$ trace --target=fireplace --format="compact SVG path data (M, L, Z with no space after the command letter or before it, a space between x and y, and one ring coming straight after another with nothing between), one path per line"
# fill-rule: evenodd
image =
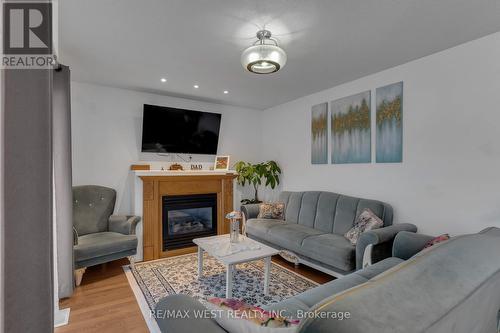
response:
M163 209L164 197L200 195L211 194L217 197L217 212L216 225L217 235L229 233L229 224L224 222L224 216L233 210L233 184L236 173L229 171L222 172L214 171L134 171L138 177L134 185L140 188L142 183L142 199L137 192L137 202L142 202L142 211L137 214L142 216L143 221L143 260L146 261L197 252L197 248L194 244L186 247L164 250L163 237L163 218L165 214Z
M217 193L209 194L179 195L167 195L162 197L162 247L164 251L192 246L195 244L191 241L195 238L217 235Z

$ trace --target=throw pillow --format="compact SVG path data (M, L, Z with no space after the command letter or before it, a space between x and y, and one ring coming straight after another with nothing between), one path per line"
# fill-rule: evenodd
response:
M359 237L364 231L372 230L377 229L383 226L383 221L369 209L365 208L360 214L357 218L353 226L344 236L350 241L352 245L356 245Z
M275 202L277 203L264 203L260 204L259 209L259 213L257 217L257 218L264 219L276 219L283 220L284 218L284 212L285 204L280 202Z
M288 250L280 250L280 251L279 255L286 260L292 263L294 263L294 265L298 265L300 261L298 256L294 253Z
M216 314L215 319L220 326L230 333L249 333L253 332L260 333L296 333L298 328L299 320L290 320L275 313L266 311L259 307L249 305L242 301L237 299L215 298L209 298L207 307Z
M424 249L445 241L449 240L450 238L449 234L444 234L439 236L438 236L432 239L425 244Z

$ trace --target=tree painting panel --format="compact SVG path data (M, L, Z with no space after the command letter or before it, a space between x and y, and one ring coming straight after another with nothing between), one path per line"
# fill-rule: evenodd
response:
M323 103L313 106L311 110L312 113L311 118L311 164L328 164L328 130L327 126L328 116L328 103Z
M331 160L333 164L358 163L371 163L371 91L361 93L336 100L331 102L331 128L332 150Z
M402 124L403 118L403 81L376 89L376 163L398 163L402 162L403 148L403 128Z

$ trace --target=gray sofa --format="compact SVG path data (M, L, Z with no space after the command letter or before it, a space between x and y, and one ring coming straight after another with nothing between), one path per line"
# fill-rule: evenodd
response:
M318 319L314 320L306 320L302 322L301 332L328 333L384 332L469 333L479 333L498 332L500 301L500 228L488 228L477 234L460 236L425 250L408 260L375 277L364 283L329 297L311 307L309 311L339 311L350 312L352 319L345 321ZM406 248L400 251L405 256L409 254Z
M295 317L301 311L319 314L314 318L302 319L298 331L304 333L397 333L402 332L417 333L487 333L498 332L500 302L500 228L488 228L477 234L460 236L419 252L430 237L407 232L398 233L393 243L392 256L373 265L268 307L269 310L282 310ZM162 311L184 310L191 314L191 318L157 319L161 331L171 333L197 331L208 333L221 333L226 332L212 319L192 318L193 312L205 309L202 304L187 295L171 295L158 302L156 309ZM349 319L340 320L329 318L321 318L322 314L340 313L349 313Z
M394 240L392 248L392 256L389 257L355 272L312 289L288 299L268 307L268 310L276 310L283 311L287 317L297 318L297 311L308 311L310 308L323 301L329 295L334 295L348 289L367 282L374 277L407 260L422 250L428 241L434 237L403 231L397 234Z
M353 271L362 267L365 250L369 245L371 250L370 261L374 263L391 255L392 242L397 233L401 231L417 232L417 228L412 224L404 223L393 225L393 213L391 205L378 201L352 197L330 192L307 191L309 192L282 192L279 197L279 202L285 203L285 209L284 220L258 219L259 204L243 205L241 209L245 217L245 229L247 236L276 248L290 251L299 257L300 262L336 276L341 276ZM366 207L371 210L385 223L383 228L363 233L355 247L343 236L352 227L357 217Z
M92 266L127 257L132 261L132 256L136 254L138 240L135 234L135 228L141 217L126 215L113 215L116 197L116 190L109 188L95 185L73 186L73 223L75 274L76 286L80 285L81 280L86 268Z

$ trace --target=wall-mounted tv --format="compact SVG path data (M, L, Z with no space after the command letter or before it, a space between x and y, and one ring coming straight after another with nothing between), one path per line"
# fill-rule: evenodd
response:
M143 115L142 146L142 152L167 153L206 154L214 155L217 154L218 139L221 119L221 114L150 105L144 104Z

